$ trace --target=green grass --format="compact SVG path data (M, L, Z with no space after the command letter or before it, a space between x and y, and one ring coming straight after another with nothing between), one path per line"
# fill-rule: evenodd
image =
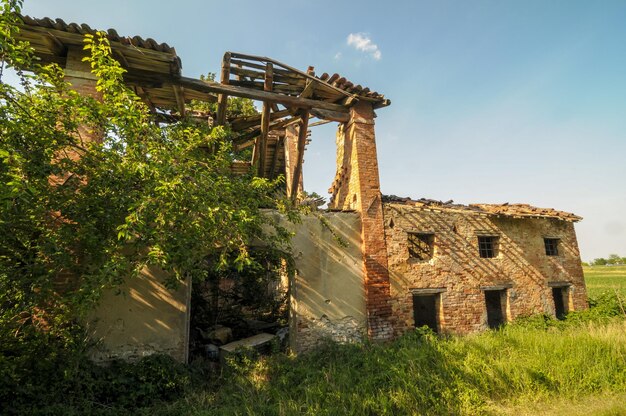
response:
M294 357L280 354L257 361L245 359L233 364L223 375L217 389L197 391L175 403L148 410L147 415L398 415L561 414L570 406L578 406L584 398L596 404L580 405L586 414L605 415L626 413L622 399L626 394L626 321L615 317L606 323L559 324L541 319L533 319L495 331L463 337L437 338L431 334L417 331L387 345L345 345L329 344L310 354ZM531 413L524 413L519 409L526 409Z
M607 291L611 292L618 291L622 296L626 296L626 266L585 266L583 269L589 297L594 298Z
M593 267L584 269L593 306L590 310L570 313L564 322L541 316L519 320L499 330L464 336L439 337L419 329L388 344L327 344L310 353L298 356L279 354L258 359L243 356L219 370L207 363L192 364L187 376L194 382L184 384L174 402L158 402L163 385L176 384L166 367L140 367L151 371L123 372L82 389L85 394L99 386L104 388L104 399L94 393L73 405L63 401L43 407L37 403L40 414L142 414L151 416L168 415L545 415L626 415L626 318L623 312L624 300L616 295L615 290L626 296L626 267ZM146 408L138 408L135 397L153 397Z

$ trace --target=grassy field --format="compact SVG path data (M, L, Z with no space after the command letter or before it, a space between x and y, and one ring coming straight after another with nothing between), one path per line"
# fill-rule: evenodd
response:
M589 296L593 298L604 292L608 291L612 292L616 290L621 293L622 296L626 296L626 266L585 266L583 268Z
M212 363L200 361L179 369L176 377L165 367L139 364L137 369L118 372L111 376L78 383L69 390L84 393L71 395L73 403L56 402L24 414L103 415L135 414L151 416L178 415L499 415L626 416L626 321L623 298L617 298L615 290L626 296L626 267L585 267L588 288L594 307L585 311L570 313L564 321L542 316L521 319L498 330L463 336L439 337L419 329L387 344L327 344L310 353L297 356L281 353L259 358L243 355L219 369ZM163 391L176 391L164 402L158 402ZM140 405L137 397L145 399Z
M225 371L218 389L199 390L172 404L150 409L146 414L152 415L436 415L626 415L626 320L615 319L602 323L556 324L537 319L506 327L502 330L462 337L441 338L417 332L387 345L329 345L310 354L296 357L279 354L259 361L242 360Z

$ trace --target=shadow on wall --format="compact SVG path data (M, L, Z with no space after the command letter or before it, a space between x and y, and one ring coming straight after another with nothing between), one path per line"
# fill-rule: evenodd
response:
M365 292L363 278L363 260L361 250L361 234L360 218L357 213L341 212L319 213L321 219L314 215L304 217L302 223L295 229L296 233L292 240L293 255L296 267L296 275L291 284L291 316L292 348L296 344L295 350L302 351L309 344L314 344L317 338L329 337L341 341L360 339L366 330Z
M573 224L556 219L495 217L454 212L429 212L398 204L385 204L387 240L394 312L400 333L412 325L412 301L411 288L446 288L442 295L445 318L444 328L453 331L465 332L482 329L486 326L486 311L481 286L512 285L509 295L509 318L536 313L552 313L554 309L551 289L547 285L547 281L567 281L572 283L576 293L574 305L576 309L586 307L586 298ZM433 233L435 238L433 259L425 261L409 258L407 236L409 232ZM492 235L498 237L498 252L495 258L480 258L477 235ZM544 236L559 236L561 251L559 256L545 256Z
M89 326L92 339L100 341L92 353L93 358L97 360L105 360L113 358L130 359L137 359L153 353L165 353L182 362L186 360L187 329L189 282L182 282L176 290L167 289L163 283L166 277L164 272L154 267L146 267L137 278L128 279L118 289L108 290L104 293L98 306L94 311Z

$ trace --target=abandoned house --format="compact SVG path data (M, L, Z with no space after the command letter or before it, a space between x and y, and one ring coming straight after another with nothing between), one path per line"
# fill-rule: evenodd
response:
M173 48L150 39L121 37L112 28L107 32L114 56L126 70L125 81L156 113L166 122L173 122L186 112L186 106L192 99L218 103L216 114L210 114L216 124L229 124L237 134L234 145L237 149L253 147L252 160L233 165L234 174L255 167L258 176L272 178L285 175L285 193L296 201L302 194L302 169L309 128L318 124L337 121L337 168L328 209L317 217L306 217L294 230L292 246L296 272L289 279L289 343L293 351L306 351L322 338L356 342L366 336L374 340L388 340L423 324L440 333L466 333L498 326L517 317L534 314L547 314L559 317L569 311L587 308L587 298L574 226L581 218L565 212L516 204L463 206L454 203L383 196L380 189L374 124L375 110L389 106L391 102L380 94L354 84L339 75L316 75L312 67L303 72L269 58L226 52L218 82L183 77L181 61ZM131 358L162 351L184 362L189 355L192 284L187 281L174 292L164 288L162 271L147 267L139 278L127 280L120 295L106 293L94 315L93 336L102 341L96 356ZM83 61L83 35L96 32L86 25L70 24L58 19L23 17L20 38L29 41L43 62L55 62L65 69L66 79L82 94L95 94L95 77ZM229 119L225 110L228 96L249 98L263 103L260 115ZM337 244L337 237L347 244Z

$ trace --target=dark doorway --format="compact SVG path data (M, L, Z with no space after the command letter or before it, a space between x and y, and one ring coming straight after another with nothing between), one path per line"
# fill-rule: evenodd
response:
M567 287L552 287L552 292L555 308L555 314L557 319L564 319L567 312L567 306L566 302L567 292Z
M438 308L438 300L439 294L431 294L427 295L417 294L413 294L413 307L415 327L429 326L434 332L438 332L437 314Z
M506 290L484 290L485 296L487 315L487 321L489 328L497 328L505 323L505 317L503 301L506 295Z

